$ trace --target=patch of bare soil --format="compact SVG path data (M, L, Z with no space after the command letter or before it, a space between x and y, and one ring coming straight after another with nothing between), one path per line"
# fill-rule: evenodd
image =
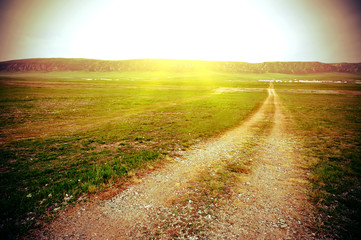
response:
M171 222L184 221L173 214L171 201L185 195L192 179L203 169L217 164L227 159L237 156L238 152L259 133L258 126L272 115L273 121L271 132L262 137L262 144L258 146L252 157L252 167L251 173L245 175L241 182L226 200L214 207L214 215L198 213L204 218L207 231L200 235L187 231L187 226L183 226L183 235L174 235L171 231L156 237L163 239L286 239L313 238L312 233L308 229L308 219L306 215L310 209L305 192L307 188L307 183L301 161L298 157L297 150L300 146L287 128L287 119L283 112L274 89L270 88L268 97L260 109L241 125L225 133L221 136L199 144L175 157L173 162L149 175L134 182L138 182L111 199L81 204L64 212L54 221L40 232L36 233L36 238L41 239L148 239L156 233L159 229L151 229L161 223L168 224ZM274 112L267 111L270 105L274 105Z
M264 90L264 88L240 88L224 87L220 87L214 90L215 95L216 94L228 93L243 92L263 92Z

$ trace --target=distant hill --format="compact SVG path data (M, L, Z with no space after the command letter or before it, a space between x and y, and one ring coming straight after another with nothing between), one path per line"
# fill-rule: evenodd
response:
M111 71L115 72L132 71L164 71L187 72L202 70L225 72L254 73L286 73L303 74L318 73L333 72L354 73L361 74L361 63L332 63L310 62L274 62L254 63L240 62L218 61L175 60L159 59L148 59L126 60L113 61L109 60L79 59L53 58L43 59L25 59L0 62L0 71L13 72L38 71L41 72L64 71L78 71L101 72L107 72Z

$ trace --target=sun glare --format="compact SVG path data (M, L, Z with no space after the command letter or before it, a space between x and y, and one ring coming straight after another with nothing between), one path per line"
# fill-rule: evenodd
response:
M222 5L203 1L196 1L189 10L189 4L179 4L175 6L166 1L161 3L167 11L160 9L156 11L152 8L152 1L136 1L125 6L130 11L120 11L125 8L124 3L115 1L111 4L103 5L95 16L89 20L75 35L71 44L71 51L74 56L90 57L94 55L99 56L104 59L117 59L121 56L127 58L165 58L219 60L243 58L252 61L262 61L265 56L276 59L281 56L287 47L284 41L284 33L277 28L277 24L264 12L252 1L240 1L236 8L228 8L227 4Z
M0 28L2 35L0 42L0 58L56 57L92 58L105 59L167 58L174 59L247 61L252 62L275 61L308 61L312 60L325 61L347 58L360 59L357 49L361 48L361 36L358 29L361 19L353 9L351 4L347 5L351 0L334 0L329 5L327 0L196 0L151 0L98 0L88 1L52 0L15 0L10 4L5 4L7 11L0 9Z

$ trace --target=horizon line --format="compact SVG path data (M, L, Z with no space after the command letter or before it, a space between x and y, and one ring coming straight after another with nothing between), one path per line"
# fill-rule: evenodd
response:
M65 57L42 57L36 58L23 58L7 60L0 60L0 63L7 62L26 60L53 59L60 59L69 60L74 59L104 61L125 61L146 60L160 60L181 61L185 61L206 62L224 62L245 63L253 64L268 63L318 63L331 64L344 63L357 64L361 63L361 61L359 62L347 62L343 61L339 62L325 62L314 60L304 61L306 60L278 61L274 61L252 62L243 61L225 60L203 60L187 59L165 58L144 58L122 59L117 59L119 60L111 59L105 59L89 58L73 57L75 58Z

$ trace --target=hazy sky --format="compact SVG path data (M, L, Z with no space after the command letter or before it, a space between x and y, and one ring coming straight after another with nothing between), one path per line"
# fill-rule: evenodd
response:
M361 0L356 0L0 0L0 60L27 58L53 57L111 59L166 58L177 59L222 60L255 62L274 61L311 61L334 62L361 62Z

